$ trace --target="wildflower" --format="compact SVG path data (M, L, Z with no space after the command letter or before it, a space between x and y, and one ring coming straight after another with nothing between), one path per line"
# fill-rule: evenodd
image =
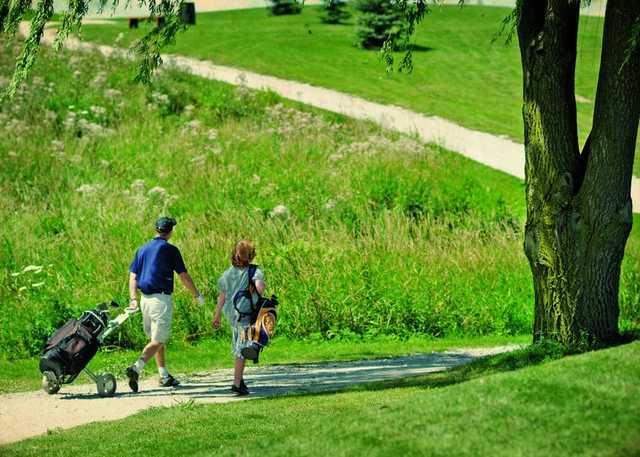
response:
M113 99L118 98L121 96L121 92L119 90L113 89L107 89L104 93L105 98L109 99Z
M190 104L185 106L183 111L184 111L185 116L190 117L193 115L193 111L195 110L195 106Z
M106 109L104 107L98 106L91 106L90 109L91 113L95 116L98 117L102 116L106 113Z
M260 193L261 196L268 196L274 193L276 189L276 187L274 183L268 183L268 184L261 188Z
M195 119L186 123L184 129L183 128L183 133L189 133L193 134L197 132L200 128L201 127L201 123L199 120Z
M220 147L218 146L206 146L205 149L209 152L214 155L220 155L222 151Z
M67 116L64 121L63 124L66 129L70 129L75 127L77 119L76 113L72 111L67 112Z
M168 95L158 92L152 92L151 97L152 101L157 105L165 106L169 105L169 99Z
M145 184L144 180L140 179L135 179L131 185L131 188L136 191L141 192L143 189L144 191Z
M43 270L44 267L40 265L28 265L23 268L22 273L26 273L30 272L39 273Z
M147 194L151 196L156 195L161 196L159 197L164 197L167 193L166 189L163 189L165 188L159 186L155 186L149 190Z
M325 203L324 208L325 210L330 211L334 209L336 205L336 201L332 199L330 199Z
M97 184L92 185L90 184L84 184L75 189L78 193L88 196L95 194L101 186Z
M49 122L54 122L57 118L57 113L51 110L46 109L45 112L45 120Z
M209 141L215 141L218 137L218 132L217 130L212 128L207 131L207 137Z
M75 70L73 74L74 78L79 78L81 75L82 74L80 70Z
M285 206L281 204L274 207L270 214L271 217L287 217L289 214L289 209Z
M107 80L107 76L106 72L100 71L102 72L98 72L90 84L94 87L98 87L103 86L105 85Z

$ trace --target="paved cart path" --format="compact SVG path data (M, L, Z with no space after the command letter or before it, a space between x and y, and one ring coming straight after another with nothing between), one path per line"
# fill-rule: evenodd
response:
M230 369L196 373L180 377L183 385L174 389L157 388L157 375L147 369L148 379L142 380L139 394L131 393L125 379L120 381L115 397L100 399L93 384L63 386L59 394L49 395L42 391L8 394L0 396L0 445L47 433L50 430L69 428L97 421L118 420L150 407L179 405L184 402L193 401L200 403L223 403L284 395L337 390L355 384L391 380L445 370L467 363L476 358L514 350L519 346L503 346L494 348L466 349L385 359L313 364L248 367L246 373L247 382L252 393L250 397L235 397L229 391L234 372Z
M437 116L428 116L400 107L372 102L359 97L304 83L278 78L214 64L210 62L182 56L162 54L165 64L176 66L195 75L208 79L221 81L254 89L270 89L285 98L355 118L372 121L386 128L409 134L416 134L422 141L436 143L447 149L457 152L473 160L493 168L523 179L525 162L524 146L507 138L469 129ZM92 43L84 43L74 38L66 40L66 47L72 50L87 51L96 50L106 56L133 57L126 50ZM632 181L631 194L634 212L640 213L640 179L634 177ZM42 40L45 44L52 45L56 32L54 23L46 30ZM19 31L23 36L27 35L30 27L29 22L21 22Z

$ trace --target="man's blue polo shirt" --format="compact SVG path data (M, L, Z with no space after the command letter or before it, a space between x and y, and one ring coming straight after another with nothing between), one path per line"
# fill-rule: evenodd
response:
M138 249L128 271L136 274L138 288L145 294L161 293L172 294L174 289L173 275L174 271L179 274L187 271L179 249L160 237L156 237Z

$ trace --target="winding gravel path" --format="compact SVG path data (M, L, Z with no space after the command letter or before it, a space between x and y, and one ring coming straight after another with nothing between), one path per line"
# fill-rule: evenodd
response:
M285 98L355 118L372 121L385 128L416 135L423 141L438 144L445 148L459 153L475 161L517 177L524 179L525 154L523 145L506 138L466 128L445 119L435 116L427 116L397 106L380 104L340 92L295 81L287 80L214 64L210 62L182 56L162 55L165 64L173 65L200 77L224 82L235 85L243 85L252 89L269 89ZM72 37L65 43L70 50L89 51L96 50L106 56L116 55L125 58L133 58L126 50L108 46L82 42ZM634 212L640 213L640 179L634 177L632 181L631 194ZM45 31L43 42L50 45L55 37L55 28L50 28ZM30 26L28 22L21 22L19 31L23 36L27 34Z
M246 378L253 395L246 397L235 397L229 391L234 372L230 369L196 373L181 377L183 385L174 389L158 388L156 375L147 370L149 378L143 381L138 394L131 393L125 381L121 381L115 396L110 398L98 398L94 384L64 386L57 395L48 395L41 391L0 395L0 445L47 433L50 429L65 429L97 421L105 421L121 419L149 407L172 406L191 401L202 403L223 403L284 395L338 390L354 384L391 380L445 370L467 363L476 358L511 351L520 347L513 345L491 348L465 349L395 358L318 364L282 365L247 368Z

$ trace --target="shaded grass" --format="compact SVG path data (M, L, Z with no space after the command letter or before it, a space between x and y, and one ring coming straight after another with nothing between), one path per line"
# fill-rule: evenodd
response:
M487 347L501 345L527 343L531 338L527 336L511 336L507 337L491 336L471 338L441 338L437 339L419 336L403 340L397 338L380 336L375 338L323 339L292 340L284 337L275 338L261 357L261 365L354 360L399 356L464 347ZM203 341L195 345L171 344L167 352L168 366L174 374L188 374L199 371L233 367L233 361L230 355L229 343L227 339ZM40 389L39 358L35 358L15 360L0 360L0 394ZM111 372L121 379L125 368L138 358L140 351L111 349L107 347L93 359L88 367L95 372ZM151 361L145 372L145 376L155 376L155 362ZM92 383L86 376L81 375L75 383Z
M639 401L637 378L640 373L640 342L509 371L515 367L536 364L557 357L559 352L530 348L506 357L500 357L448 372L422 378L409 387L325 395L311 395L206 406L190 404L175 408L153 408L121 421L89 425L22 442L3 448L4 455L69 455L87 448L99 439L102 445L94 451L97 456L125 452L129 455L145 455L151 447L158 456L175 454L208 455L397 455L529 455L634 455L640 442L638 409Z
M166 51L288 79L297 80L357 95L379 102L403 106L418 112L444 117L467 127L491 133L505 135L522 142L523 132L521 109L522 97L521 66L517 41L506 47L502 38L492 41L509 9L477 6L445 6L434 8L416 31L413 57L415 70L411 75L402 74L386 75L378 53L357 48L353 21L339 26L320 23L319 8L305 7L301 15L268 17L262 9L197 14L197 25L178 37L176 44ZM581 145L585 141L591 126L601 48L603 19L598 17L581 17L577 58L576 81L578 128ZM111 45L120 32L124 35L122 46L127 45L144 33L146 29L128 30L126 21L119 20L113 25L91 25L83 27L82 39ZM634 174L640 175L640 169L637 160Z

